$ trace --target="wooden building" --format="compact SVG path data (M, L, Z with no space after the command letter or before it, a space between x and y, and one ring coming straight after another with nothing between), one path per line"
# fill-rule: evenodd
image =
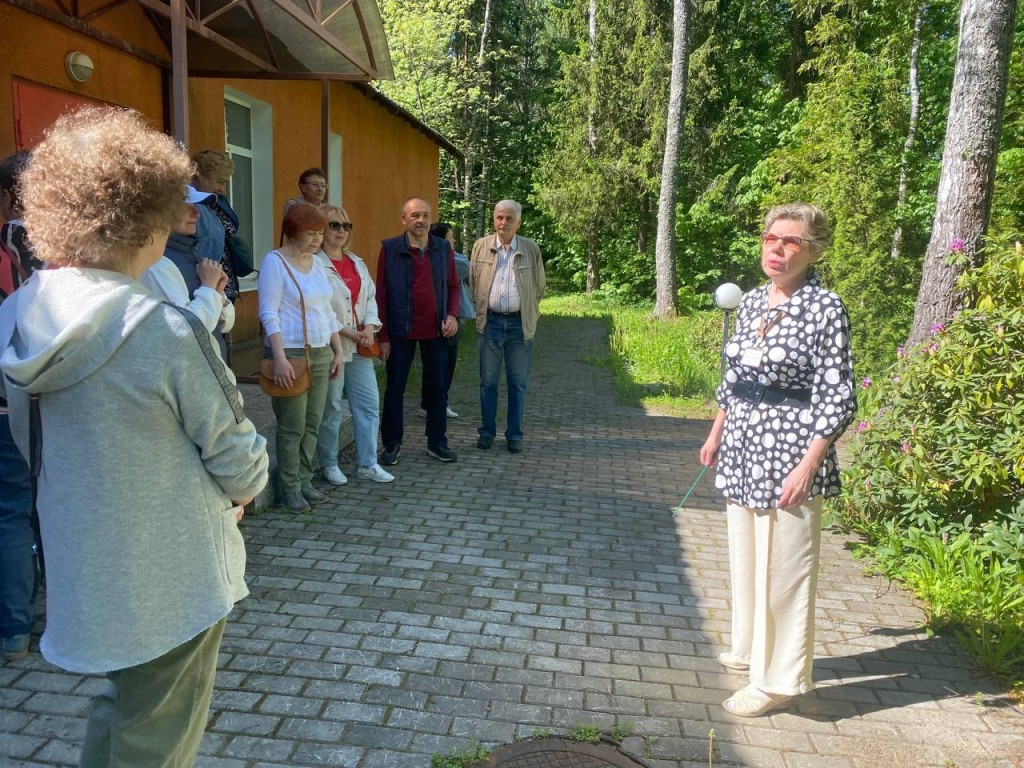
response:
M311 166L323 167L330 183L327 201L344 205L355 226L350 247L374 267L381 239L401 232L399 205L409 196L418 194L437 206L439 151L458 152L448 141L370 87L370 80L393 78L385 34L375 0L0 0L0 27L4 42L0 67L0 156L35 145L58 115L81 104L102 103L131 107L149 118L155 126L175 135L192 151L209 148L229 151L237 165L228 197L242 220L240 235L250 242L257 260L277 243L284 201L298 195L298 173ZM237 310L235 371L244 374L253 370L258 332L254 277L245 279Z

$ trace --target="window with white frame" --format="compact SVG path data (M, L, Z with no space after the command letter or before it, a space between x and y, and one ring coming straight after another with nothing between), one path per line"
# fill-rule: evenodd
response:
M342 138L338 133L329 133L328 152L329 167L326 169L329 181L328 202L335 205L343 206L343 197Z
M239 218L239 236L251 246L257 270L264 254L273 249L273 184L272 161L273 140L272 127L272 107L239 91L225 87L225 126L226 150L231 156L235 169L229 183L228 198ZM242 290L255 289L255 275L242 279Z

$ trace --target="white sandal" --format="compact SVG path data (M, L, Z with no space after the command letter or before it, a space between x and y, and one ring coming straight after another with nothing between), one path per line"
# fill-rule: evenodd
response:
M723 703L723 707L731 714L741 717L757 717L772 711L787 708L792 702L794 696L772 694L762 691L752 684L737 692Z

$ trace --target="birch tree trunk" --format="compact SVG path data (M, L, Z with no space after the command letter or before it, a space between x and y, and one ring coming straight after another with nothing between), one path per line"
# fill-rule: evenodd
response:
M595 123L597 88L596 64L597 24L597 0L589 0L588 13L588 26L590 63L588 97L588 150L592 159L595 155L597 146L597 133ZM599 248L597 234L592 224L587 233L586 293L590 294L600 288Z
M688 65L689 0L674 0L672 61L665 147L662 170L655 252L656 282L656 300L653 317L664 319L676 316L677 311L676 292L675 236L676 178L682 129L685 117Z
M956 279L964 267L946 264L950 251L964 251L969 267L977 265L982 237L986 232L991 206L995 165L1006 93L1017 0L962 0L959 39L933 229L927 251L908 346L927 339L934 324L944 322L962 305L962 298L956 290Z
M896 223L890 257L895 260L901 255L903 238L903 223L908 193L908 182L907 177L910 154L913 148L920 111L919 60L923 19L928 4L921 1L915 16L912 41L909 80L911 105L908 129L901 160L896 210Z

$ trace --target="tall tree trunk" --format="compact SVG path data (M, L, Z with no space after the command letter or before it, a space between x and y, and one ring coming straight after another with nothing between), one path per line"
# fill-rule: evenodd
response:
M926 255L908 346L927 339L934 324L946 321L963 302L954 285L964 266L946 264L951 250L966 252L969 267L980 261L978 250L987 227L991 206L996 156L998 149L1005 98L1017 0L962 0L959 39L933 229Z
M477 80L482 86L484 105L471 103L470 129L467 141L466 156L465 189L463 219L463 229L464 243L472 243L483 234L480 213L483 200L479 192L481 181L477 176L475 166L481 123L481 110L486 109L489 104L489 94L484 86L489 79L486 56L490 30L492 9L491 0L485 0L483 17L480 32L480 40L476 56L476 70ZM486 157L486 152L481 153Z
M586 293L589 294L597 290L601 286L600 269L598 255L598 240L595 226L591 224L587 234L587 258L586 281Z
M676 285L675 240L676 177L683 124L685 117L688 65L689 0L674 0L673 19L673 41L669 103L658 212L658 221L655 252L656 280L656 301L654 309L654 317L663 319L675 316L677 312Z
M593 160L597 147L597 133L595 121L597 92L596 56L597 36L597 0L589 0L588 13L589 65L588 112L588 154ZM594 293L600 286L599 243L595 226L592 223L587 232L586 294Z
M795 3L792 9L789 28L790 38L790 52L787 76L787 94L790 101L800 96L799 81L799 69L803 39L803 28Z
M596 48L597 26L597 0L589 0L588 19L589 47L590 63L589 80L588 129L588 143L591 155L595 152L597 141L595 122L596 100L597 89L596 78Z
M919 63L919 56L921 41L921 31L927 3L921 1L915 16L912 41L909 80L911 105L908 129L901 160L896 210L896 222L891 251L891 257L894 261L901 255L903 238L903 223L908 193L908 182L907 178L910 154L913 148L920 110Z

